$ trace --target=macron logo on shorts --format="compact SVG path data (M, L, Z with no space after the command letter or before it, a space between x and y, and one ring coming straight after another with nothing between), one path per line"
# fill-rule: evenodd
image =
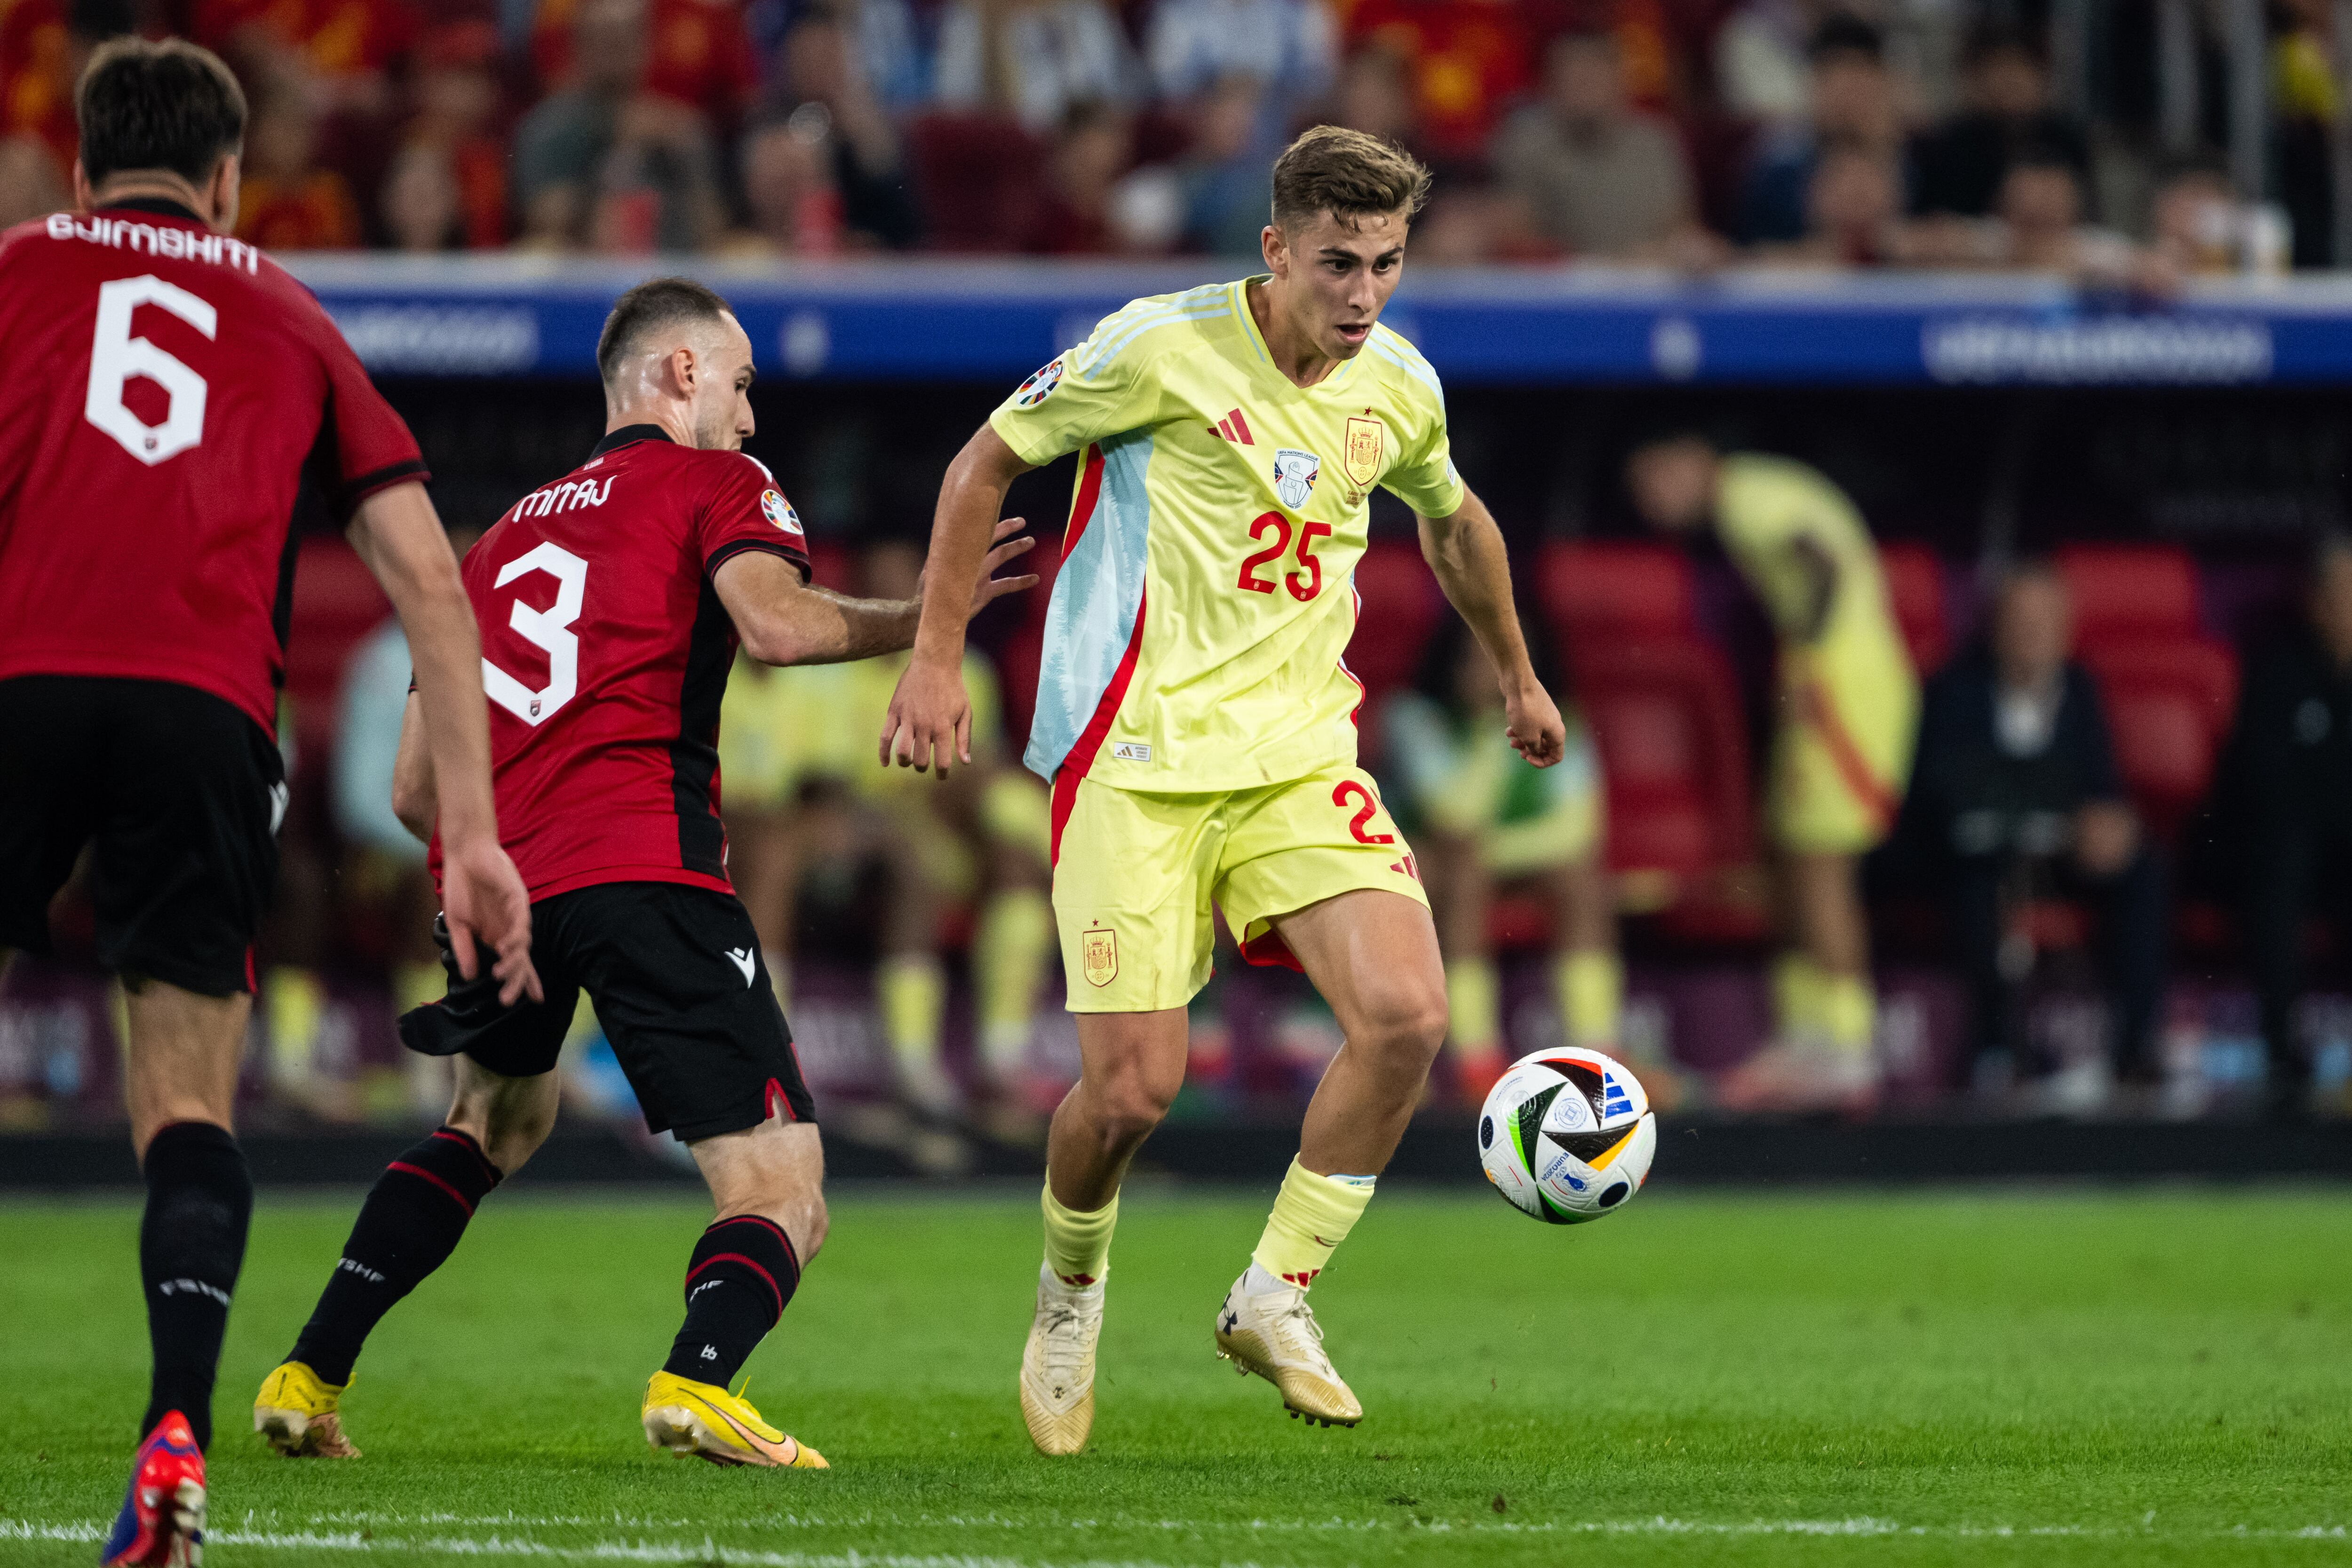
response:
M751 949L729 949L727 955L742 973L748 989L753 983L755 965Z

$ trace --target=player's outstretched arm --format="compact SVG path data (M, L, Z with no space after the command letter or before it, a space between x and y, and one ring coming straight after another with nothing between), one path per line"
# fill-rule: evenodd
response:
M1448 518L1418 520L1423 552L1452 605L1465 619L1496 671L1505 704L1508 737L1520 756L1534 766L1548 767L1562 760L1567 732L1557 705L1533 671L1514 603L1507 552L1498 526L1482 501L1465 488L1462 506Z
M914 657L898 682L886 717L877 749L878 759L949 777L953 762L970 763L971 707L961 677L966 625L981 602L973 595L996 560L992 544L1004 536L998 521L1011 482L1030 468L989 425L983 424L949 468L942 483L925 572L919 627L914 640Z
M444 910L461 974L469 979L478 972L477 941L487 942L498 955L492 966L507 1005L527 993L536 1000L543 994L530 957L530 913L528 889L498 842L478 632L446 537L421 483L404 483L378 492L360 503L349 537L395 606L409 645L417 689L410 710L418 717L433 806L442 837Z
M853 598L803 583L799 569L775 554L744 551L721 562L713 581L746 651L755 660L775 666L846 662L905 649L914 642L922 599L880 600ZM994 571L1034 548L1034 539L1013 537L1026 523L1014 517L997 524L994 542L971 597L967 618L1003 595L1030 587L1038 581L1034 574L997 577Z

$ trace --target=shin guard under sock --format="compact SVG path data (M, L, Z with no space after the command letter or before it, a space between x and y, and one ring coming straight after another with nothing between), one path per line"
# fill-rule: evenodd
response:
M715 1222L701 1236L691 1257L685 1284L687 1315L663 1370L688 1380L729 1387L751 1352L779 1321L799 1281L800 1263L789 1239L779 1225L758 1215L740 1215Z
M142 1163L148 1193L140 1235L140 1256L152 1353L151 1401L140 1426L142 1438L172 1409L184 1415L201 1448L211 1436L211 1400L229 1305L246 1247L254 1193L245 1157L230 1131L209 1122L178 1122L164 1127L152 1139Z
M345 1384L368 1334L385 1313L450 1256L478 1205L504 1175L468 1134L445 1126L391 1163L372 1189L315 1310L287 1359L302 1363L331 1386Z

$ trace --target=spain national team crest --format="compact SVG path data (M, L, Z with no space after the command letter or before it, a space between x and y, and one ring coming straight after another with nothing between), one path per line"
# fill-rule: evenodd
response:
M1280 449L1275 454L1274 469L1276 490L1283 504L1295 511L1306 506L1319 475L1320 458L1314 453L1293 449Z
M1021 383L1013 396L1014 406L1024 408L1034 407L1044 401L1055 390L1064 374L1064 359L1058 356Z
M1350 483L1360 489L1369 489L1379 476L1384 449L1384 426L1376 416L1358 416L1349 417L1346 422L1343 454L1343 469Z
M1082 933L1081 943L1082 972L1089 984L1098 988L1108 984L1118 974L1118 952L1115 931L1097 927Z
M763 491L761 497L761 510L767 521L781 531L799 537L804 533L796 511L777 489L771 488Z

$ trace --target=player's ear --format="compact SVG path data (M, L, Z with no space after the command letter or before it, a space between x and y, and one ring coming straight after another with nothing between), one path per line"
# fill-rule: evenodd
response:
M215 169L206 192L211 212L211 226L222 234L233 231L237 220L241 191L241 160L238 153L230 153L223 155Z
M73 163L71 175L72 193L78 211L89 213L95 208L95 196L82 163L77 155Z
M1286 237L1277 224L1269 223L1261 232L1262 254L1271 274L1279 278L1286 277L1288 268Z

